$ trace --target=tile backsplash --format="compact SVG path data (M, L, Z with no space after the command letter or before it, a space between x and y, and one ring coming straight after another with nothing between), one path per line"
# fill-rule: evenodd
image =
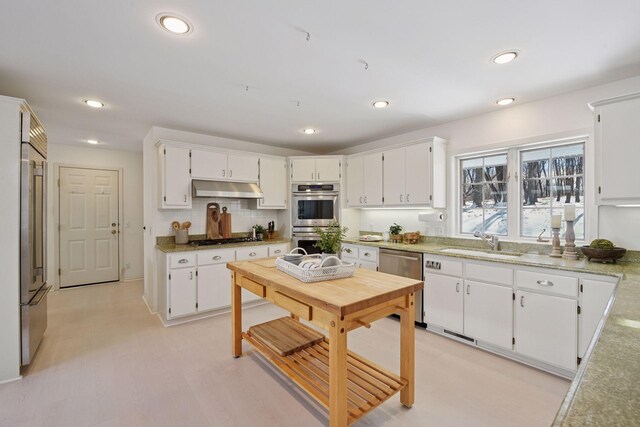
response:
M192 209L176 210L158 210L156 217L155 231L157 236L172 235L173 233L171 226L172 221L177 221L181 223L188 221L192 223L190 234L206 234L206 207L208 203L215 202L219 204L221 208L226 206L229 212L232 216L232 232L249 232L252 226L256 224L262 224L266 229L268 222L273 221L275 222L276 229L278 229L278 210L258 210L255 206L257 201L245 199L193 199L192 205Z

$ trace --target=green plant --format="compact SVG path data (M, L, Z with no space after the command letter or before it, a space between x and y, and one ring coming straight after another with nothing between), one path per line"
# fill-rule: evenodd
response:
M390 225L389 231L391 235L399 235L402 231L403 229L404 228L396 223L394 223L391 227Z
M324 253L336 254L340 251L341 243L348 230L346 227L341 227L337 221L333 221L325 228L315 227L314 230L319 236L319 241L313 246L320 249Z
M257 224L253 226L254 230L255 230L256 234L264 234L265 230L266 230L264 226Z
M591 242L590 246L591 248L604 249L612 249L616 246L610 240L604 239L596 239Z

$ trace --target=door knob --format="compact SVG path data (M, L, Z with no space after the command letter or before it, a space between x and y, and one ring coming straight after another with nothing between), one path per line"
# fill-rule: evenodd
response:
M112 223L111 226L114 227L116 226L116 223Z
M116 235L114 234L116 234L116 230L112 230L111 233L112 234Z

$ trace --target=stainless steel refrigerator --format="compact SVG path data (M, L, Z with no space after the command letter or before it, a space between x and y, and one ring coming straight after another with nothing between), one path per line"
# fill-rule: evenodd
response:
M20 215L20 297L21 319L21 365L30 364L47 328L47 295L51 288L47 284L46 277L47 269L46 265L47 197L47 139L44 129L35 116L26 107L21 110L21 169L20 184L21 188Z

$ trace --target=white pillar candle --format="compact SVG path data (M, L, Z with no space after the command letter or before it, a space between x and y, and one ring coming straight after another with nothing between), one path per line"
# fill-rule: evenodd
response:
M551 227L554 228L561 228L562 215L558 214L556 215L552 215L551 218Z
M575 209L575 205L571 204L569 204L564 206L564 217L565 221L574 221L575 219L575 215L576 211Z

